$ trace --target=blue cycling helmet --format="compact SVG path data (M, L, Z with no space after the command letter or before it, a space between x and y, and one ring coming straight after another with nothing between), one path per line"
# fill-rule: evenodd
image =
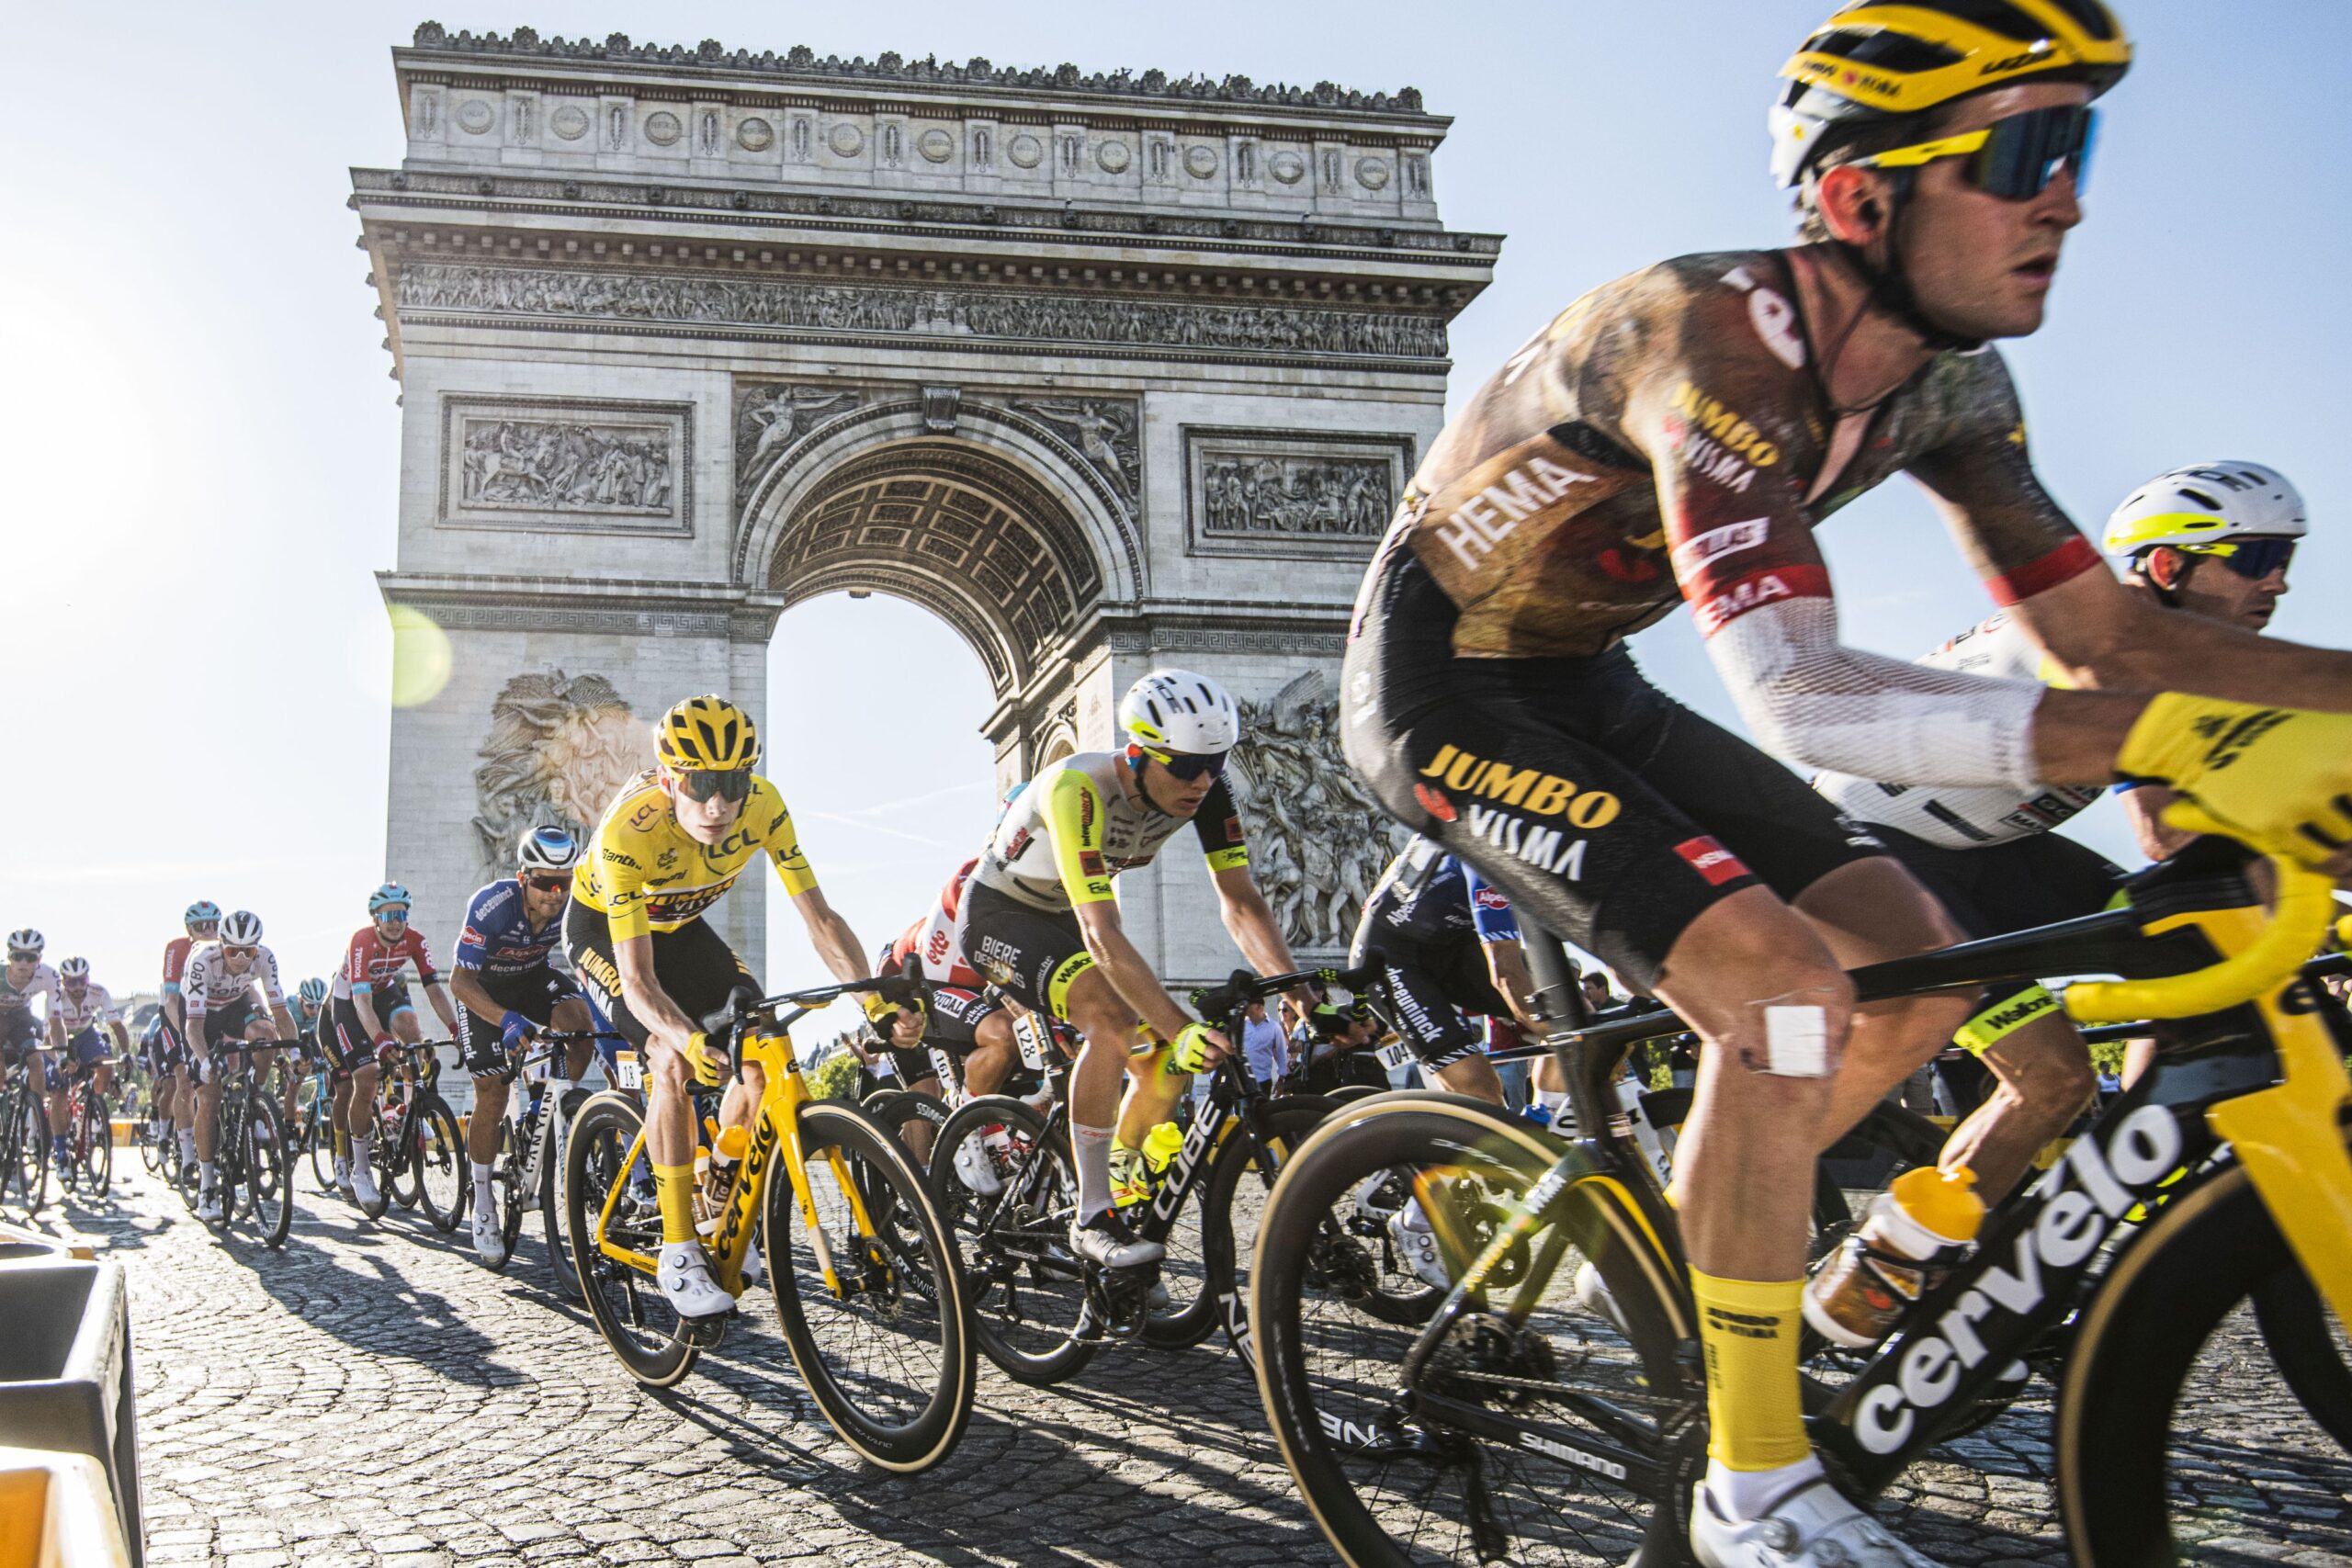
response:
M517 850L518 873L526 874L534 870L562 871L571 869L580 858L580 845L572 833L562 826L541 826L532 829L522 838Z
M395 906L406 908L413 905L413 899L408 889L396 882L388 881L369 895L368 908L372 917L387 908Z
M329 994L329 985L323 978L312 977L303 980L299 988L299 996L304 1005L315 1010L324 1005Z
M208 923L217 925L222 917L222 912L219 905L208 899L193 902L184 912L184 924L192 927L196 925Z

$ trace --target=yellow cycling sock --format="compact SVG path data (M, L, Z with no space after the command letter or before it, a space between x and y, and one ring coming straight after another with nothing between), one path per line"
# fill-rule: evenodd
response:
M693 1165L667 1166L655 1164L653 1169L658 1202L662 1214L663 1245L697 1240L694 1213L695 1173Z
M1709 1457L1736 1471L1762 1471L1794 1464L1808 1457L1812 1450L1803 1424L1797 1368L1804 1280L1757 1282L1717 1278L1692 1268L1690 1275L1705 1356L1710 1427Z

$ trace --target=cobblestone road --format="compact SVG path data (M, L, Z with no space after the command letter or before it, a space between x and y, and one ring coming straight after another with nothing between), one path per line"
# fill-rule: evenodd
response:
M920 1479L878 1477L836 1443L800 1390L777 1336L741 1328L680 1391L656 1398L628 1382L585 1318L553 1293L533 1219L510 1272L492 1276L419 1220L393 1210L380 1227L305 1188L293 1235L282 1254L211 1241L151 1179L136 1172L105 1202L54 1205L44 1218L102 1241L130 1277L151 1562L235 1568L679 1563L718 1568L820 1558L847 1563L1178 1564L1332 1562L1295 1499L1238 1363L1219 1348L1174 1356L1105 1354L1075 1383L1046 1392L1021 1389L985 1367L979 1408L957 1453ZM2242 1341L2213 1350L2195 1397L2203 1562L2352 1563L2352 1465L2280 1398ZM2064 1562L2047 1483L2046 1406L2024 1407L1913 1470L1886 1506L1917 1544L1957 1565Z

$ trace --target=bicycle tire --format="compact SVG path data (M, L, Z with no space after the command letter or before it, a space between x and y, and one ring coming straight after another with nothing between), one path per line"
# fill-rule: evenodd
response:
M136 1126L134 1136L144 1168L151 1174L159 1173L163 1169L164 1144L172 1134L167 1131L164 1139L158 1139L154 1134L152 1106L148 1114L141 1117Z
M379 1135L377 1143L381 1154L379 1167L383 1178L379 1188L403 1210L413 1211L419 1205L417 1154L420 1146L420 1112L424 1091L419 1089L414 1099L398 1119L399 1138Z
M2330 1325L2330 1314L2324 1298L2303 1269L2293 1266L2275 1273L2252 1293L2256 1319L2268 1352L2306 1413L2348 1454L2352 1456L2352 1370Z
M503 1272L513 1258L528 1205L521 1190L521 1154L512 1121L501 1120L492 1167L492 1190L498 1203L498 1220L503 1244L502 1255L495 1263L478 1258L495 1272ZM526 1085L510 1086L510 1093L526 1092ZM468 1166L469 1186L470 1190L471 1158L469 1151Z
M1245 1244L1235 1224L1236 1201L1248 1185L1257 1194L1257 1211L1261 1216L1265 1191L1251 1156L1256 1144L1246 1126L1238 1126L1221 1142L1200 1192L1204 1285L1193 1301L1175 1310L1146 1318L1143 1340L1154 1348L1181 1349L1200 1344L1222 1329L1248 1370L1254 1372L1254 1356L1247 1327L1246 1269L1237 1260L1254 1247L1259 1221L1251 1219ZM1278 1169L1281 1159L1331 1112L1331 1102L1320 1097L1292 1097L1276 1102L1269 1109Z
M951 1453L969 1420L977 1381L976 1350L967 1332L956 1250L910 1158L886 1127L847 1101L816 1101L801 1108L799 1128L818 1221L831 1245L836 1278L856 1286L842 1296L830 1291L801 1233L802 1217L787 1170L772 1168L765 1195L764 1247L780 1325L806 1386L838 1436L869 1463L903 1474L928 1470ZM901 1216L917 1216L932 1291L915 1288L879 1234L856 1246L851 1194L887 1186ZM921 1358L933 1371L905 1371L920 1341L937 1349ZM846 1192L830 1154L851 1167Z
M602 1337L635 1381L650 1389L673 1388L691 1373L701 1351L676 1335L677 1319L651 1276L595 1248L596 1227L614 1183L637 1179L622 1166L643 1122L633 1102L616 1091L593 1096L575 1119L566 1161L567 1221L574 1267L588 1312ZM652 1199L650 1160L639 1160L645 1167L642 1199L625 1194L616 1214L616 1236L634 1248L659 1253L660 1216Z
M2113 1265L2081 1314L2059 1393L2055 1427L2057 1491L2073 1560L2083 1568L2132 1568L2178 1560L2171 1525L2172 1483L2167 1461L2181 1395L2195 1385L2198 1357L2221 1323L2280 1271L2301 1269L2244 1167L2231 1166L2163 1205ZM2258 1439L2265 1450L2291 1446L2297 1434L2274 1431ZM2210 1433L2196 1429L2193 1439L2210 1445Z
M1525 1191L1550 1171L1563 1145L1497 1108L1458 1098L1414 1094L1331 1118L1286 1162L1261 1226L1250 1277L1250 1319L1261 1397L1285 1462L1329 1542L1352 1568L1464 1562L1683 1562L1690 1490L1704 1466L1703 1387L1675 1348L1692 1330L1648 1243L1638 1240L1639 1214L1600 1182L1568 1182L1553 1202L1544 1233L1566 1245L1533 1288L1567 1293L1577 1258L1595 1263L1633 1330L1631 1337L1564 1302L1530 1315L1543 1334L1495 1334L1481 1325L1510 1326L1494 1314L1465 1314L1463 1338L1442 1345L1415 1389L1398 1390L1398 1363L1416 1332L1355 1310L1350 1296L1363 1258L1351 1262L1350 1233L1332 1220L1334 1207L1351 1210L1360 1186L1399 1165L1478 1181L1483 1192ZM1479 1438L1432 1416L1424 1393L1468 1391L1495 1414L1542 1404L1551 1420L1574 1408L1543 1401L1544 1385L1587 1393L1625 1413L1651 1411L1649 1453L1662 1479L1643 1486L1551 1438L1544 1446ZM1493 1539L1501 1526L1486 1499L1499 1499L1510 1529L1547 1531L1541 1548ZM1573 1334L1577 1351L1536 1353L1530 1340ZM1462 1519L1403 1512L1461 1504ZM1474 1507L1484 1517L1485 1538L1467 1521ZM1352 1341L1360 1350L1326 1355Z
M1067 1245L1067 1228L1075 1205L1076 1184L1066 1143L1049 1134L1050 1119L1012 1096L985 1096L969 1101L952 1114L942 1133L927 1178L936 1209L955 1235L963 1254L963 1294L978 1349L1007 1375L1028 1386L1051 1386L1077 1374L1091 1361L1098 1347L1077 1337L1087 1292L1084 1269ZM967 1185L954 1155L969 1141L1002 1185L996 1194L981 1194ZM1005 1148L991 1144L985 1130L999 1125L1006 1132Z
M470 1177L463 1136L453 1112L435 1092L426 1091L420 1099L412 1116L407 1165L412 1176L418 1207L435 1229L446 1235L455 1231L469 1202Z
M93 1196L105 1196L110 1191L113 1168L113 1147L110 1109L105 1096L93 1091L82 1102L82 1169Z
M334 1168L334 1129L324 1123L323 1117L331 1112L331 1106L325 1112L314 1108L307 1138L309 1161L317 1188L322 1195L338 1191Z
M293 1210L293 1163L284 1144L281 1124L275 1106L266 1099L256 1100L243 1128L244 1151L240 1156L248 1194L247 1210L255 1220L264 1246L274 1250L282 1247L290 1232Z
M542 1114L558 1118L548 1149L542 1161L538 1201L549 1269L560 1292L575 1303L584 1300L571 1258L565 1222L564 1176L569 1133L578 1108L588 1097L586 1091L574 1087L548 1104Z
M918 1121L925 1122L932 1131L931 1148L936 1150L938 1133L944 1128L951 1111L936 1096L910 1089L880 1089L860 1103L899 1140L919 1170L927 1169L928 1157L916 1156L914 1145L907 1137L907 1124Z
M38 1213L45 1199L47 1131L45 1120L37 1122L32 1109L40 1103L27 1091L26 1080L20 1077L5 1100L5 1122L0 1122L0 1184L5 1184L5 1194L28 1219Z

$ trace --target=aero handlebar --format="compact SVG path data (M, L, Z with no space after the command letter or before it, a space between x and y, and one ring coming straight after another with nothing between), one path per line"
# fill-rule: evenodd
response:
M2274 853L2268 857L2276 874L2278 889L2273 913L2256 938L2241 951L2211 966L2186 974L2142 980L2077 982L2065 989L2064 1010L2078 1023L2099 1024L2192 1016L2223 1010L2256 998L2296 974L2324 939L2335 918L2332 878Z

